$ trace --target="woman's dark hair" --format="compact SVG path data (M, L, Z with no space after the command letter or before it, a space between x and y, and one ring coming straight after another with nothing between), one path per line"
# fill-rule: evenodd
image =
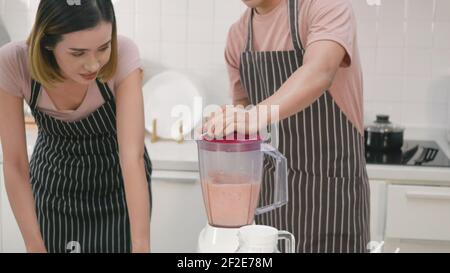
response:
M102 22L112 23L111 57L109 61L102 69L99 74L99 78L106 81L114 75L117 67L117 29L114 8L111 0L41 0L39 4L33 28L31 33L27 40L29 55L29 61L31 74L33 78L45 86L51 86L53 83L65 81L58 66L52 50L62 39L64 34L93 28Z

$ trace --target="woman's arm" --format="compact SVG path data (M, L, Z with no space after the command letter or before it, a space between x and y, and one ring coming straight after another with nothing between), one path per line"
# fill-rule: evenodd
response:
M144 157L144 118L143 101L141 87L142 77L139 69L135 69L120 85L116 93L117 115L117 126L120 160L123 175L131 229L132 243L133 252L146 252L150 251L150 200L145 170Z
M23 99L10 95L0 89L0 136L3 152L3 157L5 185L9 201L22 235L28 252L46 252L46 250L38 224L33 195L29 178L29 166L26 145L26 139L23 110Z

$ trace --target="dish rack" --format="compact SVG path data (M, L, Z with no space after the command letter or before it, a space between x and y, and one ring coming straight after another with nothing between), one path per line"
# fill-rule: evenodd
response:
M157 129L157 119L152 119L152 130L150 133L151 139L150 137L151 143L154 143L160 141L174 141L180 144L184 142L185 140L183 132L183 125L181 121L179 124L178 129L178 133L177 137L173 138L165 138L158 136Z

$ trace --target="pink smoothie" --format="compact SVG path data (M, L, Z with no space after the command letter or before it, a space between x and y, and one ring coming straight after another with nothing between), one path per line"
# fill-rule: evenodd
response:
M254 214L258 201L260 190L260 182L252 181L247 177L243 176L236 176L218 175L214 174L209 176L209 180L203 181L203 195L210 225L221 227L239 227L253 223Z

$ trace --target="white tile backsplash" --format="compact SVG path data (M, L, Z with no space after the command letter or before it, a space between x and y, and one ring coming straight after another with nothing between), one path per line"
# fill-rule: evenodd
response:
M450 22L436 22L434 25L434 41L433 46L434 48L443 49L449 49L450 47Z
M212 0L189 0L188 3L188 14L191 16L197 16L206 17L210 19L212 19L214 15L214 1Z
M405 39L405 30L404 23L389 19L390 20L385 20L379 23L378 46L381 47L404 47Z
M189 16L188 21L188 31L187 35L189 43L204 43L209 45L213 39L213 33L214 27L212 24L212 18L206 17L200 15L198 16Z
M161 42L174 42L184 44L187 42L187 16L185 15L176 16L172 15L162 15L161 22Z
M431 0L408 0L407 3L407 7L406 14L408 21L416 21L420 20L421 21L432 22L433 20L434 12L434 8L433 1Z
M433 45L433 23L426 21L411 21L406 24L406 48L431 48Z
M450 49L434 49L432 55L433 53L432 60L432 72L433 76L438 77L446 75L449 76L450 74Z
M448 123L450 82L450 0L381 0L381 6L374 5L369 6L366 0L351 0L358 23L358 38L364 77L365 122L373 120L378 112L391 115L393 121L408 126L446 127ZM203 84L210 97L209 102L223 103L229 101L229 90L228 77L224 61L224 50L229 26L239 18L246 7L240 0L120 0L115 2L119 33L134 39L139 47L146 71L146 79L164 69L176 69L196 74ZM23 40L27 37L32 25L39 0L0 0L0 13L13 40Z
M415 75L418 76L431 76L432 68L432 50L425 48L406 48L405 65L405 72L407 76Z
M152 17L157 16L157 17L161 16L161 0L135 0L136 2L136 13L145 14L149 19ZM128 1L130 0L126 0L124 1Z
M376 73L380 75L393 75L400 76L403 74L404 60L404 52L403 48L385 48L379 47L377 51L376 69Z
M445 21L449 22L450 20L450 13L449 15L450 7L450 1L448 0L435 0L435 20L438 21Z
M382 2L381 0L380 13L380 17L381 21L388 20L395 20L399 21L399 22L404 20L406 16L406 5L407 1L405 0L383 0ZM361 0L365 3L367 1Z
M161 11L162 15L187 15L188 0L162 0L161 3ZM130 0L125 0L128 1Z

